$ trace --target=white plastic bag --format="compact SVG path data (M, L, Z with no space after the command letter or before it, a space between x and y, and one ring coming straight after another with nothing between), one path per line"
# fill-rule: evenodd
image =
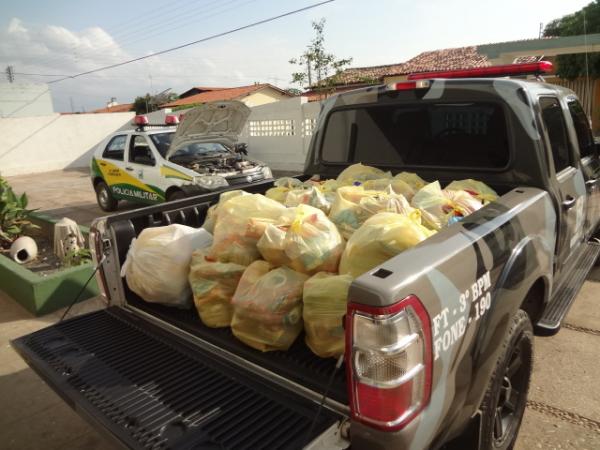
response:
M149 228L144 229L137 238L132 239L126 260L121 269L121 276L126 278L129 288L147 302L164 304L169 306L184 307L191 307L191 294L188 282L188 275L192 253L197 249L209 246L212 242L212 235L202 228L198 229L178 224L168 226Z

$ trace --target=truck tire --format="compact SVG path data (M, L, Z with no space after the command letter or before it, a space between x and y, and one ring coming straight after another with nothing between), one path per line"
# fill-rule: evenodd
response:
M519 310L513 317L509 330L504 339L500 356L484 397L481 408L481 449L498 449L502 450L513 449L525 410L531 375L533 367L533 328L529 317L523 310Z
M95 189L97 200L98 205L103 211L110 212L117 210L118 205L118 201L113 197L111 192L105 181L101 181L96 184Z
M177 189L178 190L174 190L167 195L167 202L183 199L187 197L185 193L181 190Z

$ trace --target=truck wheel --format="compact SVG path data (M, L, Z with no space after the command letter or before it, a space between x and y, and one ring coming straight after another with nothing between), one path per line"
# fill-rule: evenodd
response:
M523 310L519 310L514 316L508 332L504 339L502 350L481 407L481 449L512 449L515 443L524 413L533 365L533 328L529 317Z
M183 191L179 190L175 190L168 194L166 201L167 200L168 202L173 201L183 199L187 197L186 195Z
M98 204L103 211L110 212L117 210L118 205L118 201L113 197L109 188L105 182L101 181L96 184L95 189Z

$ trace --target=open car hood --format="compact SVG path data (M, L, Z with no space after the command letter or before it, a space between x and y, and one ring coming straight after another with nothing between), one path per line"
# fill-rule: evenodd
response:
M185 143L192 141L204 141L219 142L227 144L231 146L235 143L245 124L251 111L246 105L238 101L226 101L220 102L208 103L192 109L184 115L182 120L178 127L172 142L166 155L167 160L174 152Z

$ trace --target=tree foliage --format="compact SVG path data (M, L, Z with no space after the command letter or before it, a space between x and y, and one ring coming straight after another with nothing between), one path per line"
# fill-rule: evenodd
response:
M152 95L148 93L144 96L139 96L135 98L133 106L136 114L144 114L158 110L160 105L178 99L178 95L172 92L163 92L156 95Z
M544 30L544 36L551 37L569 36L578 35L600 33L600 0L595 0L580 10L572 14L564 16L547 24ZM559 55L556 60L557 64L557 74L562 78L571 80L581 77L585 77L587 72L592 79L600 78L600 53L596 52L587 55L587 71L586 70L586 54L580 54Z
M344 68L352 62L352 58L342 59L337 59L335 55L327 52L324 45L325 39L324 33L325 19L312 22L312 27L315 33L315 36L308 46L305 52L297 58L292 58L288 63L298 66L299 71L292 73L292 83L299 85L302 88L313 88L324 95L332 91L334 86L340 82L340 75Z

